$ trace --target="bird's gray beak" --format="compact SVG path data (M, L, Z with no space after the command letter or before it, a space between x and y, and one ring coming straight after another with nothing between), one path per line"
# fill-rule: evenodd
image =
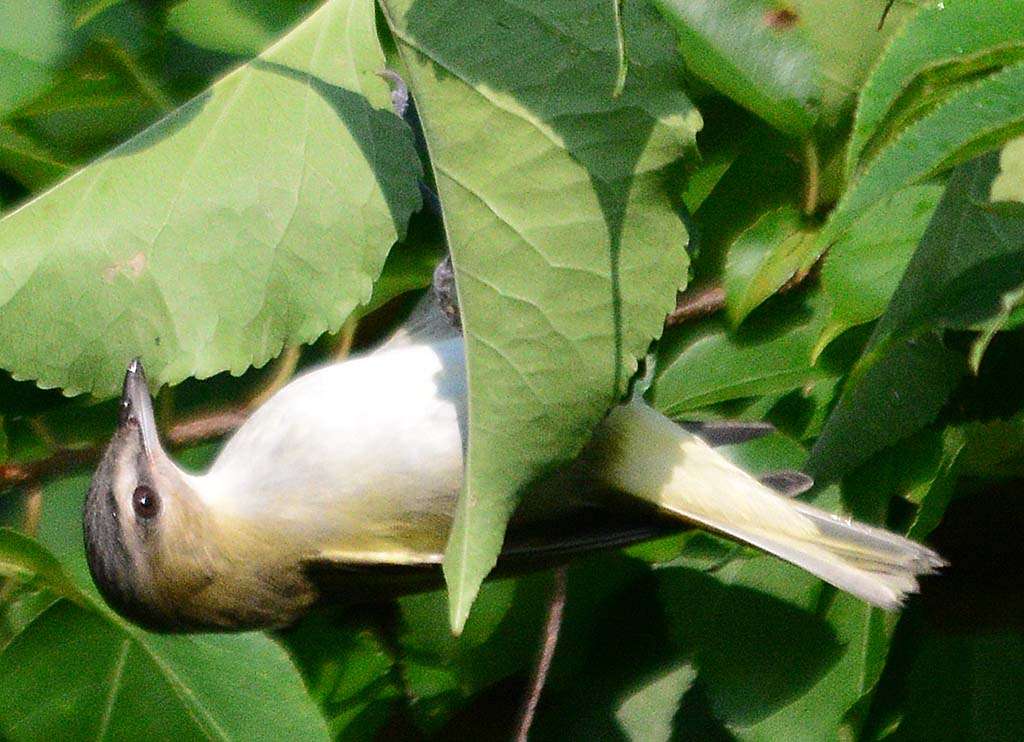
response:
M125 375L118 423L120 428L138 427L141 435L143 448L150 457L160 449L154 413L150 394L144 370L140 360L135 358L129 365Z

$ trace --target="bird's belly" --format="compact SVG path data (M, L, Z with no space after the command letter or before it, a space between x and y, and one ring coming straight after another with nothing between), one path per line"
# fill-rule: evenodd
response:
M371 548L363 542L419 550L442 549L462 481L465 420L465 377L461 340L456 339L432 346L420 345L385 351L313 371L286 386L254 414L230 440L207 476L210 502L220 512L273 526L283 535L292 532L325 548Z

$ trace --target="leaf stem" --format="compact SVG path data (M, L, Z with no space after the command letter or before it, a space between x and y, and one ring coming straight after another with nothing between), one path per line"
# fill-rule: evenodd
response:
M803 212L806 216L810 216L817 210L820 194L820 163L817 148L813 138L809 137L804 141L804 155L805 175L803 201Z
M612 0L614 28L617 46L617 77L612 93L613 98L619 98L624 90L628 72L628 60L626 54L625 36L622 21L622 6L625 0Z

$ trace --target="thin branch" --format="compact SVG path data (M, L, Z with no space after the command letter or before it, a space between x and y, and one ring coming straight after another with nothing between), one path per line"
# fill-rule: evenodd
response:
M35 484L27 490L24 496L23 505L24 511L22 521L22 529L27 535L34 536L37 534L42 514L42 489L39 484Z
M676 308L666 316L665 327L671 327L709 316L723 309L725 304L725 291L721 285L712 285L703 287L691 287L678 295Z
M339 362L347 359L352 349L359 321L354 313L345 322L342 326L338 334L336 341L336 345L331 355L334 361Z
M520 712L513 738L516 742L526 742L551 665L558 640L565 608L567 591L567 571L565 565L553 570L554 582L543 633L543 643Z

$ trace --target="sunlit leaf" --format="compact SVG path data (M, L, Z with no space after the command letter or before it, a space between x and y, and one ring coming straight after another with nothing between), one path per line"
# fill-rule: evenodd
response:
M185 0L171 6L167 14L167 29L175 33L196 46L234 54L249 56L257 54L265 48L283 31L317 3L313 0L278 0L272 3L248 0Z
M822 327L824 302L820 294L812 293L808 296L783 297L774 311L753 318L735 331L729 330L724 323L712 322L703 327L687 328L667 338L667 348L659 353L659 370L650 394L653 404L670 416L678 416L694 409L729 400L788 391L802 386L807 382L825 377L828 373L812 365L811 352Z
M419 202L418 165L406 126L391 112L387 86L377 75L384 61L376 38L372 5L354 0L332 0L259 58L222 79L207 92L0 222L0 364L15 375L72 392L111 393L116 390L126 359L141 355L156 385L228 370L239 373L276 355L285 343L307 342L338 326L356 305L368 299L387 252ZM50 317L47 333L33 331L33 318Z
M827 245L839 237L859 215L877 201L906 186L921 182L972 157L999 146L1024 130L1024 63L1018 63L960 88L938 107L911 124L870 162L836 206L823 232L823 244Z

